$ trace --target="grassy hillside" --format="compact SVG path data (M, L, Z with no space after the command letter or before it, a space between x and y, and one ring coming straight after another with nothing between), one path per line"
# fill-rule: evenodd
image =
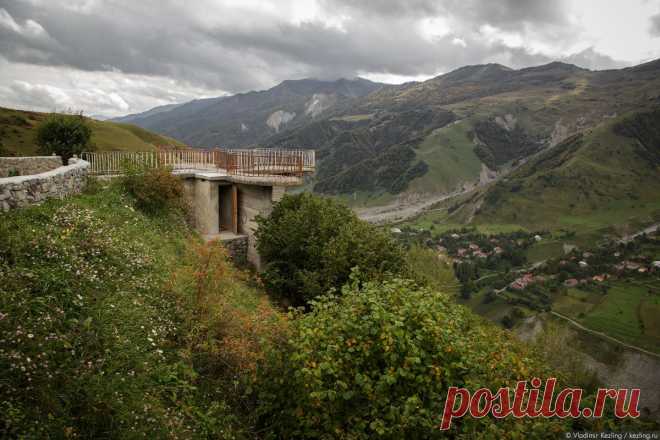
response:
M607 295L603 295L578 289L572 289L564 296L560 296L558 300L553 306L553 310L571 318L591 329L602 332L625 342L639 346L660 354L660 313L660 299L657 294L660 284L657 279L639 280L629 279L612 282Z
M98 150L104 151L115 150L138 151L148 151L153 150L159 145L184 145L180 142L165 136L155 134L135 125L87 119L92 131L92 141ZM48 113L43 113L0 108L0 149L4 150L3 154L26 155L36 155L38 149L34 141L36 130L39 124L48 117Z
M511 223L540 228L559 228L582 231L601 229L613 224L642 223L660 219L660 134L657 129L660 119L660 110L623 117L606 122L582 135L576 135L556 147L545 152L487 190L480 199L481 203L474 218L474 223Z
M422 176L411 181L409 185L410 190L416 192L450 192L463 183L472 182L479 179L482 163L475 152L474 145L469 135L471 128L468 122L458 122L436 130L423 141L416 150L416 158L428 165L428 171Z
M248 275L232 267L219 243L203 244L178 214L145 215L117 185L106 189L63 200L50 200L42 205L4 214L0 223L0 427L0 438L245 438L230 405L240 406L242 395L234 378L253 372L257 346L276 334L281 316Z
M437 423L449 385L497 389L531 377L560 377L560 384L585 386L573 372L554 369L545 359L550 353L537 351L453 303L447 295L402 280L348 285L342 291L342 298L327 296L307 313L282 314L262 290L259 278L231 266L218 243L204 243L186 226L180 213L168 211L146 216L118 184L101 189L92 186L86 194L6 213L0 226L0 438L210 438L233 439L320 437L333 439L340 425L348 438L373 438L381 427L393 431L392 438L440 438ZM545 420L484 418L456 420L453 434L471 438L488 431L498 438L517 438L526 433L535 438L552 438L571 429L599 430L620 427L610 419ZM412 259L426 262L417 266L429 287L456 290L456 282L443 261L441 274L434 263L436 252L418 250Z

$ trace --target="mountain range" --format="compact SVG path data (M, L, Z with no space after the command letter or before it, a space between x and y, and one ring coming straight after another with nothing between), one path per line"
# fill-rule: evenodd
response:
M300 147L316 149L320 167L313 183L317 193L364 195L375 197L409 194L433 194L448 192L486 182L518 166L530 157L555 146L571 136L630 113L649 111L660 106L660 59L633 67L618 70L592 71L559 62L517 70L497 64L467 66L425 81L394 85L374 83L363 79L328 81L308 80L286 81L269 90L190 102L185 104L162 107L120 119L175 138L194 146L212 146L245 147L257 144L273 147Z
M381 84L359 78L352 80L323 81L311 79L285 81L269 90L252 92L214 98L194 100L187 103L161 106L144 112L113 119L118 122L132 123L157 132L171 136L193 146L243 147L263 143L272 135L313 121L330 108L341 104L354 98L365 96L381 87Z

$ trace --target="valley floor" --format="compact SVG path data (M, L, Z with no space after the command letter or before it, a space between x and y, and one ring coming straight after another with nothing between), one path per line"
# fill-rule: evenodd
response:
M596 235L592 229L582 233L551 231L528 232L520 226L483 224L470 226L429 222L422 219L398 225L401 232L395 234L405 243L415 243L430 248L441 258L450 260L462 285L457 300L485 318L517 331L523 338L531 340L551 321L571 334L573 339L590 340L589 344L567 342L566 347L580 347L574 354L608 386L621 386L637 383L644 387L645 405L654 417L660 418L660 396L655 390L660 389L660 375L655 374L660 366L660 239L657 222L616 237L611 228ZM631 231L626 226L622 231Z

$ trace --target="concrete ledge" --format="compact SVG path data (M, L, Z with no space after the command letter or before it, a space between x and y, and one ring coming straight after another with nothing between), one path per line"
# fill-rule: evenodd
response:
M64 165L60 156L36 156L22 157L18 157L0 157L0 178L4 178L9 176L13 173L17 173L17 175L32 175L52 170Z
M201 180L216 181L222 181L230 183L236 183L260 186L298 186L304 183L302 178L290 176L280 176L276 175L268 176L252 176L230 175L222 168L216 171L200 170L173 170L173 174L182 178L192 178Z
M244 184L269 187L276 186L281 186L285 187L302 185L305 182L302 178L290 176L241 176L231 175L233 176L228 176L231 182L234 183Z

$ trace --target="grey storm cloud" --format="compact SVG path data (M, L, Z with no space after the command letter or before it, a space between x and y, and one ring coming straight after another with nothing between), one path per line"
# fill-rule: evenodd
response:
M115 1L92 14L79 10L64 9L49 3L35 7L29 3L18 1L5 5L4 9L20 27L25 27L27 23L38 23L44 30L40 35L29 35L6 26L0 26L0 53L9 60L39 65L68 66L90 71L103 71L115 69L128 73L166 76L211 85L220 85L231 90L251 87L256 82L244 65L245 60L240 53L225 50L220 46L211 43L196 23L186 19L184 7L179 13L175 8L159 2L140 2L140 8L130 7L132 1L120 6Z
M322 6L329 11L347 10L351 15L342 29L328 26L320 20L295 24L256 13L233 19L218 18L218 23L204 23L189 12L190 4L155 1L128 2L114 1L96 5L90 10L58 7L52 2L3 1L0 7L17 26L0 26L0 53L9 60L40 65L63 65L91 71L118 70L128 73L166 76L224 89L232 92L270 85L274 79L285 79L291 76L353 76L360 72L386 72L404 75L427 74L452 68L467 63L477 63L486 58L507 55L515 68L521 51L479 40L477 34L450 35L430 41L421 37L414 29L414 19L430 14L450 14L468 25L489 24L506 29L521 27L528 23L555 25L564 23L560 3L547 1L438 1L386 2L347 0L323 1ZM466 42L465 47L451 42L457 36Z
M523 44L516 45L485 34L484 27L519 36L525 43L530 36L558 42L580 32L567 18L562 0L440 0L317 0L319 15L295 21L288 16L287 2L274 3L273 9L243 6L240 2L230 7L213 0L186 2L171 0L72 0L61 2L42 0L0 0L0 60L15 65L109 74L117 73L158 78L152 88L144 85L143 90L123 92L115 80L106 97L91 95L88 102L98 99L103 108L114 106L119 112L122 101L110 93L119 94L132 110L158 100L167 102L174 96L185 96L198 88L231 93L270 87L283 80L306 77L330 79L373 73L409 76L430 75L470 64L497 62L516 68L552 61L550 57ZM60 100L58 90L20 78L22 82L0 88L14 99L20 90L43 103ZM610 68L620 64L591 48L569 58L587 68ZM450 22L449 28L435 33L432 21L429 35L420 30L420 22L439 17ZM166 79L176 81L178 88L169 86Z
M659 13L650 17L651 24L650 29L650 31L651 35L656 36L660 36L660 13Z
M422 17L435 15L452 16L477 26L484 24L488 24L506 29L517 29L528 23L541 24L566 24L567 20L564 13L563 0L502 0L494 1L472 0L447 0L443 1L423 0L400 1L396 0L323 0L323 4L330 9L338 10L359 11L371 16L375 15L391 17Z
M563 58L562 61L580 66L584 68L595 70L617 69L628 66L627 64L620 61L615 60L596 51L592 46L582 51Z

